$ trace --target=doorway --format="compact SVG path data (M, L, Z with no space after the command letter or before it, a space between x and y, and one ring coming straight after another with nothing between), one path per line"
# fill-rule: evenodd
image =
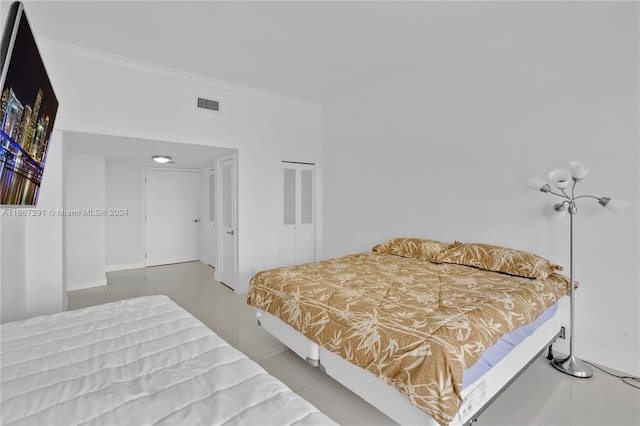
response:
M199 260L199 250L200 172L196 170L167 170L145 169L145 266L151 266Z
M217 200L219 200L218 213L218 261L219 269L216 269L216 276L218 281L235 290L237 286L237 174L237 157L233 155L219 160L217 168L218 194Z

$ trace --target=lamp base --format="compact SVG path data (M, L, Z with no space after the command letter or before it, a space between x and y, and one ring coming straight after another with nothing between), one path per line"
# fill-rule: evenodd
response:
M566 358L562 359L554 359L551 363L553 367L562 372L569 375L580 378L589 378L593 376L593 370L590 365L576 358L572 354Z

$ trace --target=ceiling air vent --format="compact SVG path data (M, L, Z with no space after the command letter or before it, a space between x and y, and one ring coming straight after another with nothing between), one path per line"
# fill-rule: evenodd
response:
M197 100L197 107L200 108L215 111L219 111L219 102L217 101L198 97Z

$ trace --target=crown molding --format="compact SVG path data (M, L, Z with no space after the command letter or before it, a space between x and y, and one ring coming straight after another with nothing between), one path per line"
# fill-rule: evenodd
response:
M44 53L48 52L92 62L102 63L145 73L149 73L190 83L227 91L254 100L260 100L277 103L283 105L320 112L322 108L320 104L250 87L186 72L167 67L104 52L69 43L43 37L39 37L38 46Z

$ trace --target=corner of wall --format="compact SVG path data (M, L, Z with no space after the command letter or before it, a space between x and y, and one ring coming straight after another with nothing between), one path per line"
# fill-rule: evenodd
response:
M27 315L26 308L26 287L25 260L26 254L24 217L6 216L2 215L0 219L3 228L0 246L0 278L1 288L0 322L4 323L10 321L25 319Z

